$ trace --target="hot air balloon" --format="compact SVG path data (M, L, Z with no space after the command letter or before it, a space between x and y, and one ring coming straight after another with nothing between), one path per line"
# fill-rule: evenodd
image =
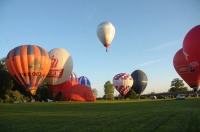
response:
M78 80L79 84L83 84L91 88L91 84L89 80L86 76L82 76L78 78Z
M135 70L131 75L134 81L134 83L131 89L132 89L137 93L135 94L139 94L139 97L145 89L147 85L147 82L148 80L146 75L143 71L139 70Z
M54 99L61 91L61 89L66 87L66 82L72 72L73 67L73 63L71 55L64 49L62 48L55 48L50 51L49 50L49 55L51 59L51 66L48 74L46 78L46 82L47 82L49 87L52 92Z
M183 42L183 52L185 56L187 61L189 62L190 66L192 66L196 71L200 73L200 51L199 53L200 49L200 25L196 25L198 26L193 27L186 35Z
M108 22L103 22L99 24L97 28L97 35L102 44L106 47L106 52L111 43L115 35L115 28L112 23Z
M94 95L92 89L87 86L82 84L78 84L76 85L75 85L71 87L66 89L66 100L69 101L82 101L80 102L89 101L96 101L96 99Z
M127 92L131 89L131 85L132 86L134 81L133 80L133 79L129 74L125 73L120 73L116 75L115 75L113 79L113 84L116 89L120 94L124 96L125 94L126 96Z
M9 72L19 84L20 84L34 96L38 87L43 81L47 75L48 71L49 71L50 67L51 60L50 60L48 52L44 49L38 46L34 45L23 45L16 47L9 52L6 59L6 65Z
M197 94L197 91L200 85L200 74L197 72L196 72L194 68L190 66L189 62L187 61L183 53L183 49L181 49L177 51L174 57L173 62L174 67L176 71L181 77L190 87L194 89L195 94Z
M66 90L73 86L78 84L78 79L75 73L73 71L70 75L70 76L67 80L67 81L61 84L64 85L60 87L62 87L60 90L60 91L62 94L61 99L59 100L66 101Z
M78 79L75 73L73 71L70 75L70 76L67 81L66 84L67 89L68 88L74 85L78 84Z

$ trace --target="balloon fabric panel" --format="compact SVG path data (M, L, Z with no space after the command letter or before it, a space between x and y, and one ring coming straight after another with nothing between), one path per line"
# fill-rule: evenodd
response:
M91 84L88 78L84 76L82 76L78 78L78 80L79 84L83 84L89 87L91 87Z

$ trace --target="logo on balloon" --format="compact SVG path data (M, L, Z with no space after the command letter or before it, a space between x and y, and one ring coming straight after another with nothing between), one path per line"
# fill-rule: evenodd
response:
M39 60L40 59L34 59L36 60L32 61L33 62L29 65L28 66L29 69L36 70L43 70L42 66Z
M51 68L53 68L57 67L57 65L59 61L58 59L54 57L54 54L51 59Z

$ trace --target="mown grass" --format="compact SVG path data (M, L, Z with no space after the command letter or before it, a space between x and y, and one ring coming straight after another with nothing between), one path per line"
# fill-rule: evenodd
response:
M47 132L45 131L51 132L68 131L75 132L84 131L88 132L93 131L97 132L124 131L124 132L131 131L150 132L148 131L163 132L187 132L200 132L200 98L192 98L194 99L178 100L139 100L117 101L105 101L87 102L83 103L79 102L53 102L49 103L43 102L28 103L14 104L0 104L0 132L7 132L11 131L16 132Z

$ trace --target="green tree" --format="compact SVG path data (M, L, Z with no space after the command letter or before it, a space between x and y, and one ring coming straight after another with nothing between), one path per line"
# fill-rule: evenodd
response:
M6 58L4 57L5 58L1 58L0 61L0 70L2 70L7 71L6 62Z
M131 89L124 97L126 99L127 98L131 99L135 99L137 96L136 92L135 91Z
M169 92L173 92L184 91L188 91L188 87L185 86L182 79L181 81L179 78L176 78L172 80L171 83L171 89L170 87Z
M98 96L98 92L94 87L92 90L96 98Z
M47 82L45 81L43 81L38 88L36 92L36 95L34 97L36 101L43 101L41 100L46 101L48 100L46 99L53 99L52 93L51 92L47 85Z
M104 85L104 90L105 96L104 94L104 99L107 99L112 100L114 97L114 88L113 84L109 81L107 81Z

